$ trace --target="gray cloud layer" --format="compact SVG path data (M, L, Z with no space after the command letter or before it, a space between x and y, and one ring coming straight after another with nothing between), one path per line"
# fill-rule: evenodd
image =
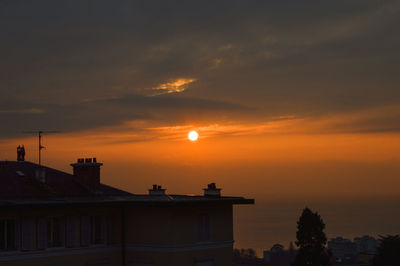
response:
M122 97L93 100L71 104L42 104L20 103L17 105L4 102L0 102L4 109L0 109L0 119L3 123L2 132L2 136L18 136L21 131L43 129L56 129L65 132L76 130L80 130L120 124L126 121L137 120L155 121L160 125L167 124L174 120L174 123L195 122L201 122L212 118L218 120L236 113L239 117L249 112L252 109L235 104L211 100L194 98L165 95L153 96L145 96L134 94L130 94Z
M184 121L182 113L206 113L209 119L216 110L217 115L237 119L242 106L253 106L254 112L245 112L242 116L265 118L278 115L316 116L341 112L346 112L378 106L400 104L400 69L397 65L400 59L398 26L400 22L400 4L396 1L375 1L369 0L339 1L117 1L13 1L1 0L0 5L0 105L0 123L7 129L16 131L23 128L56 128L64 130L76 130L121 123L133 119L156 120L173 123ZM193 78L198 80L189 86L185 92L164 97L144 97L146 90L179 78ZM386 123L384 118L375 123Z

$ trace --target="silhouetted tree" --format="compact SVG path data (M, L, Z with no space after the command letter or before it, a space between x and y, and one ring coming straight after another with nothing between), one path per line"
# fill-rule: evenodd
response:
M260 265L265 265L262 259L257 258L256 253L254 250L255 249L247 248L249 249L245 249L241 248L243 249L234 249L233 254L233 259L234 265L255 265L253 266Z
M238 257L239 258L241 254L239 249L234 249L233 251L233 255L234 257Z
M242 248L243 249L234 249L233 254L234 256L244 258L257 258L255 250L251 248L246 249Z
M289 246L289 251L294 251L295 249L292 241L290 241Z
M296 244L299 248L299 249L294 262L291 266L302 266L306 265L313 266L327 266L331 265L330 261L330 257L326 251L325 247L327 239L324 231L325 225L322 219L318 213L313 213L309 208L305 208L302 213L297 224L298 230L296 234L297 239Z
M250 248L249 247L246 251L248 257L251 258L256 258L256 253L254 249Z
M400 236L398 235L389 235L385 237L380 236L379 242L380 240L380 245L375 256L373 260L373 265L376 266L396 266L400 265Z

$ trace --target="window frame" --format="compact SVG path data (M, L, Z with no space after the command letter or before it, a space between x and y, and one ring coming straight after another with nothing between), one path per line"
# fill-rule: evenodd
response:
M0 224L0 229L3 233L2 235L4 243L4 248L0 248L0 252L14 251L18 250L18 245L17 226L19 225L16 218L10 217L3 217L1 218L0 219L0 223L5 223L1 225ZM14 246L10 247L9 243L9 239L10 235L13 240L13 245ZM11 221L13 225L13 229L11 233L8 228Z
M65 247L65 244L63 240L63 234L65 234L65 229L64 231L62 227L66 225L63 221L64 217L60 216L48 216L46 220L46 249L57 248L61 248ZM55 225L54 221L57 220L58 224L58 241L55 245L54 235L55 236L56 231L54 230ZM49 228L49 223L50 225L50 231ZM50 235L50 240L49 238Z
M106 243L106 231L105 233L106 225L106 220L104 215L91 215L90 218L90 245L105 245ZM97 235L96 237L97 233L99 233L99 239Z
M211 223L211 218L209 214L207 213L202 213L197 216L197 224L196 228L197 234L197 242L212 242L212 235L211 230L212 232Z

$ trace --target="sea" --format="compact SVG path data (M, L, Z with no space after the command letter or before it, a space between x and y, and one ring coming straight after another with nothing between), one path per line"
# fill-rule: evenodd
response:
M378 238L385 235L392 234L400 234L400 197L365 197L358 197L319 198L309 199L302 198L292 199L255 199L255 205L238 205L234 206L234 228L235 248L250 248L254 249L259 257L262 257L264 250L269 250L274 244L278 243L284 245L287 249L291 241L295 245L297 225L297 221L303 209L307 207L320 214L326 226L325 231L328 239L340 236L352 240L356 237L360 236L369 235Z

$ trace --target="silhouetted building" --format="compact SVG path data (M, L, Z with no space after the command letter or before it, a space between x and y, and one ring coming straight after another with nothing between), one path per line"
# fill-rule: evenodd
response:
M195 196L167 194L161 186L155 185L147 194L139 195L129 193L100 183L100 164L95 158L81 159L72 164L74 175L25 161L0 161L0 265L25 265L68 266L92 265L100 266L123 265L127 266L172 265L182 266L193 265L201 266L220 265L232 266L233 235L232 204L253 204L255 200L238 197L224 197L219 192L208 193L209 189L218 189L212 184L205 191L205 195Z
M354 243L355 243L357 247L357 251L360 253L369 254L375 254L377 249L379 246L379 241L372 237L367 235L360 237L355 237L354 239Z
M265 266L265 264L262 259L261 259L257 257L255 252L253 249L249 248L250 249L235 249L233 253L234 257L234 266Z
M279 244L277 244L273 245L269 251L264 251L264 261L265 265L270 266L290 266L291 264L294 260L296 256L297 252L293 247L293 243L290 243L290 248L287 250L285 250L283 245Z
M351 263L356 261L358 253L356 244L351 241L351 240L340 237L336 237L328 241L328 248L331 252L333 256L334 261L337 263Z

